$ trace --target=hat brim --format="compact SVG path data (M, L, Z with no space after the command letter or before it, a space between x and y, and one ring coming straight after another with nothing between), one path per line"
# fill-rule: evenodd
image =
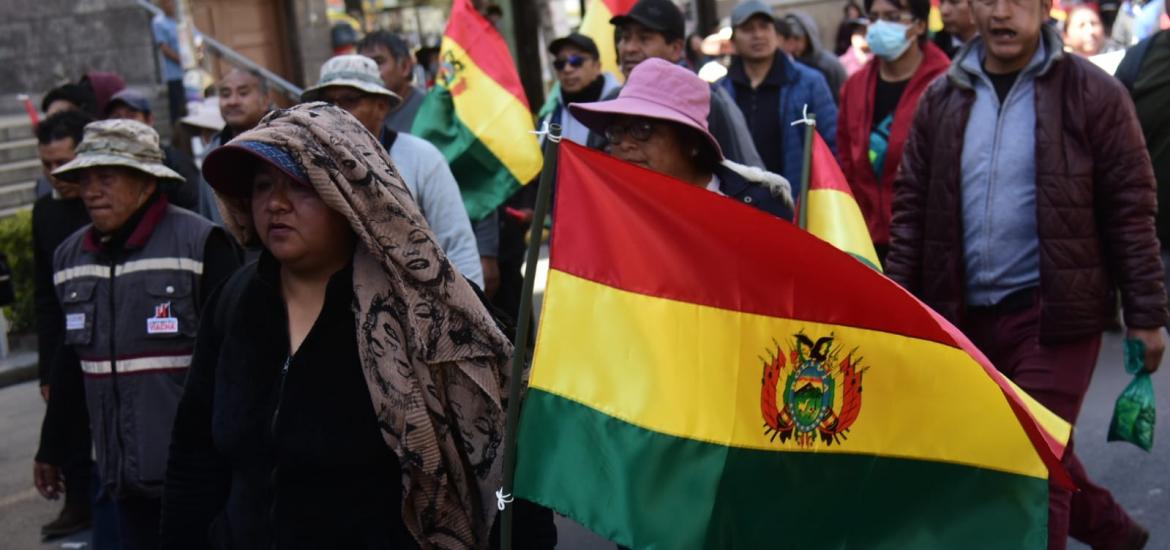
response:
M619 97L612 100L580 104L571 102L569 109L574 118L596 133L603 134L612 119L618 116L631 116L673 122L694 129L704 136L720 161L724 159L721 147L713 135L698 122L687 116L664 105L635 97Z
M669 36L671 32L658 22L646 20L633 15L620 15L612 17L609 22L616 27L630 23L636 23L656 32ZM681 37L672 37L676 39Z
M730 25L734 28L742 25L757 15L766 17L775 24L777 19L771 12L763 9L757 9L746 14L739 18L738 21L732 21Z
M306 103L317 101L325 101L322 97L322 93L324 89L332 87L344 87L353 88L368 94L384 96L389 99L391 109L397 107L402 101L401 97L386 88L362 81L347 79L337 79L308 88L301 94L301 102Z
M558 55L561 50L567 46L571 46L591 55L595 57L600 57L599 52L595 46L591 47L570 37L562 37L551 42L548 48L548 52L553 55Z
M260 162L275 167L295 181L301 181L302 177L290 172L278 163L273 161L259 152L241 145L229 144L215 149L205 158L202 167L203 179L217 192L225 196L238 197L247 197L251 195L254 175L256 174L255 166Z
M185 178L173 170L161 163L147 163L135 159L117 155L105 154L92 154L82 153L71 161L53 171L52 175L67 181L76 181L80 176L81 170L100 167L121 167L133 169L159 179L186 182Z

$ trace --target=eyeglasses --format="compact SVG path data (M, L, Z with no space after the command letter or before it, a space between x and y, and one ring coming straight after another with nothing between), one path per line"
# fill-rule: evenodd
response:
M869 22L876 22L879 20L891 23L899 23L912 21L916 18L910 13L893 11L894 12L878 13L870 13L865 15Z
M358 94L330 94L322 96L320 100L337 106L344 110L351 110L359 104L364 97L364 94L356 93Z
M645 142L649 140L653 134L656 126L654 122L647 120L638 120L626 124L618 123L612 123L605 129L604 134L607 140L612 144L620 143L623 139L627 135L640 142Z
M578 55L570 55L565 58L559 58L554 61L553 65L557 71L561 71L565 69L566 65L576 68L580 67L585 63L586 59L585 57Z

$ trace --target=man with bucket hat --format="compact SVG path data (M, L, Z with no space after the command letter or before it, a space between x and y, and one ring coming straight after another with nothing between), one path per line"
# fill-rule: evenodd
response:
M442 153L427 141L412 135L395 131L384 123L389 111L401 102L400 98L384 86L376 63L370 58L359 55L342 55L330 59L322 66L319 82L304 91L301 98L303 102L322 101L334 104L350 113L383 144L447 256L461 274L483 289L484 275L474 233L456 181Z
M624 76L628 79L633 68L647 59L660 58L672 63L681 64L684 58L685 21L681 12L672 0L639 0L627 14L615 16L609 22L615 26L619 64ZM726 158L738 163L761 168L765 165L751 138L745 119L725 91L713 86L711 90L708 123L710 131L716 138ZM603 150L606 144L605 137L595 132L590 135L589 146ZM604 100L611 100L617 97L618 90L605 95Z
M80 183L81 197L92 221L68 237L55 251L53 280L65 321L63 343L53 362L50 396L34 470L35 485L46 496L61 489L60 466L79 448L94 448L102 489L114 499L123 549L157 548L160 505L171 428L191 356L201 305L209 292L239 266L237 250L224 231L195 214L171 205L159 190L160 182L182 178L164 165L157 133L145 124L130 120L105 120L87 125L75 159L52 172L55 177Z

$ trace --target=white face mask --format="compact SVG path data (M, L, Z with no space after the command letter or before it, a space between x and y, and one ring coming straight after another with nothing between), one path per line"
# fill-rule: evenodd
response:
M904 23L896 23L883 20L879 20L869 25L866 38L872 53L884 60L891 61L899 58L911 45L911 40L907 35L911 25Z

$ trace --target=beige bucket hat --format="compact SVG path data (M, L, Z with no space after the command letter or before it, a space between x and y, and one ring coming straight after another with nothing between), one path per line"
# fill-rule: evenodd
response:
M322 101L321 91L328 87L350 87L369 94L380 95L389 98L391 109L401 103L401 98L396 94L385 87L377 65L372 59L359 55L340 55L329 59L321 68L319 81L316 85L305 90L301 97L302 102Z
M163 153L159 144L159 137L155 129L134 120L119 119L93 122L85 126L83 139L77 148L77 157L54 171L53 175L68 181L77 179L80 175L80 171L89 168L107 166L118 166L134 169L162 180L186 181L183 177L163 164Z

